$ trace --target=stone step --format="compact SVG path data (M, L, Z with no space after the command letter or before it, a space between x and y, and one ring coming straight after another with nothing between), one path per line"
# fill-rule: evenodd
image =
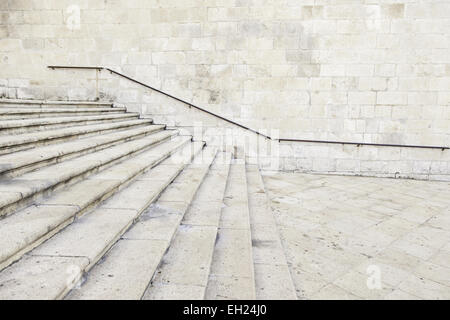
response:
M128 157L133 156L177 134L177 130L166 130L151 135L114 146L107 149L91 153L83 156L45 167L35 171L26 173L18 177L0 181L0 217L20 208L30 204L36 198L49 193L69 183L74 183L99 170L115 163Z
M201 155L195 158L194 163L188 166L161 195L157 202L151 205L141 216L135 225L116 243L100 263L93 268L80 288L72 290L66 299L141 299L164 253L167 249L185 212L207 173L215 154L215 149L206 148ZM150 172L147 179L157 181L172 171L167 169L154 173ZM150 181L145 181L143 188L150 188ZM136 204L139 208L143 206Z
M224 299L255 299L255 286L250 224L248 203L246 173L244 160L239 159L235 159L231 165L229 177L225 193L224 203L225 205L221 213L218 232L218 237L215 245L213 257L210 269L210 273L205 294L205 299L211 300Z
M247 165L246 169L247 173L247 183L251 229L256 292L256 299L275 300L279 299L286 300L293 300L297 299L296 293L294 285L283 249L275 219L271 211L269 201L266 193L261 175L257 165Z
M152 170L115 195L90 212L85 215L32 251L16 263L3 270L0 274L0 299L59 299L64 297L78 282L85 272L89 271L120 238L145 209L162 191L170 183L171 173L165 167L163 172L159 171L159 175L163 180L156 180L151 177ZM190 144L190 150L198 151L203 147L204 142Z
M59 142L77 139L81 137L86 137L90 135L96 135L118 130L148 125L152 123L152 120L140 119L130 120L110 123L79 126L29 133L11 136L0 136L0 155L19 151Z
M67 117L34 118L30 119L14 120L6 120L0 121L0 135L5 135L20 134L37 131L48 130L81 125L92 124L109 123L140 118L138 113L111 113L113 114L94 115Z
M95 115L117 113L122 113L126 112L126 107L110 107L106 108L96 107L87 107L83 108L65 107L43 108L8 108L0 108L0 119L4 120L17 119L44 118L53 117L72 116Z
M30 206L11 215L0 221L0 231L5 241L0 242L0 270L22 257L24 253L28 252L66 226L94 206L108 198L125 187L141 174L162 161L190 141L189 137L180 137L172 141L166 142L139 155L123 161L103 171L73 185L56 192L49 197L40 200Z
M231 154L222 152L218 155L216 160L196 194L181 223L169 248L156 272L154 277L143 298L152 300L171 299L200 299L204 298L218 229L224 194L228 176Z
M86 101L63 101L41 100L37 100L15 99L0 99L0 107L17 107L22 108L31 107L35 108L40 107L38 108L49 107L111 107L114 105L110 102Z
M92 136L88 138L84 138L61 143L48 145L0 156L0 178L10 177L14 177L36 169L40 167L70 159L91 152L98 151L102 149L140 137L155 133L164 129L164 125L147 125L147 126L128 129L101 135Z

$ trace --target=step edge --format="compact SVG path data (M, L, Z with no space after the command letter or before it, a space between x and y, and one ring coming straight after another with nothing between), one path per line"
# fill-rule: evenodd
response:
M203 150L205 150L205 143L199 141L190 143L201 143L201 145L195 152L195 153L190 156L190 163L183 163L183 166L171 177L169 179L166 183L160 190L157 195L156 194L145 208L141 209L134 221L126 231L122 235L127 231L133 227L135 221L137 221L140 215L148 208L151 203L157 202L159 198L170 184L186 169ZM148 272L151 272L151 276L149 277L149 281L146 287L143 291L141 295L142 296L144 295L146 290L150 283L159 265L158 263L154 270ZM89 277L89 272L94 269L100 259L92 265L84 274L85 277ZM107 256L111 250L113 250L118 241L116 241L110 248L110 249L103 254L102 258ZM160 263L166 249L161 256L162 257L157 257L158 260ZM69 296L70 292L65 296ZM199 185L202 183L200 181ZM75 298L78 300L79 298Z
M164 131L164 126L154 125L160 127L145 126L141 128L139 127L132 129L123 131L123 132L141 129L139 132L108 140L91 147L83 148L71 152L67 152L59 150L56 154L46 158L40 158L34 162L21 163L5 169L0 169L0 178L10 178L13 173L29 167L31 168L25 172L21 172L18 176L27 172L33 171L39 164L52 161L53 159L59 160L71 155L81 154L89 150L100 151L105 148L100 148L99 150L95 150L99 147L111 144L114 146L120 143L123 143L163 131ZM37 149L49 146L55 146L59 144L51 144L16 152L29 152L31 153ZM75 140L63 142L60 144L79 142L84 139L75 139ZM49 165L59 163L62 161L57 161L54 163L49 163ZM15 153L11 153L10 154L6 154L3 156L9 156ZM0 163L2 159L0 154ZM13 179L17 176L12 176ZM66 160L68 160L75 158L75 157ZM147 128L149 130L143 130Z
M32 132L23 134L14 135L16 138L16 140L20 140L20 137L24 135L30 135L31 138L22 143L18 142L9 144L0 144L0 150L8 148L18 147L41 142L50 141L67 137L72 137L81 136L93 133L97 133L101 134L102 132L124 128L136 126L152 125L151 121L138 119L134 120L128 120L116 122L111 122L118 125L116 126L113 125L109 126L105 125L101 128L97 128L86 131L80 130L75 130L67 132L62 132L59 134L54 135L46 136L32 140L33 136ZM96 125L100 126L101 124L90 124L92 125L81 126L77 126L77 128L84 127L87 129ZM61 128L61 132L62 130L68 128Z
M29 123L18 123L20 122L24 122L25 119L20 120L18 119L14 119L0 120L0 131L5 130L18 128L25 127L44 126L71 123L83 122L108 120L123 119L139 117L139 113L111 113L111 115L119 115L116 117L112 117L107 114L105 115L97 115L85 116L86 119L79 119L84 116L80 116L77 120L76 117L60 117L38 118L30 118L29 120L39 120L46 119L51 120L68 119L61 121L49 121L49 123L45 123L45 121L41 121L41 123L33 123L33 121L29 121ZM9 126L4 126L5 122L19 122L16 124L14 123ZM144 118L147 120L152 120L154 119L148 118ZM89 117L97 117L99 118L92 119ZM34 122L40 122L36 121Z
M258 178L260 181L260 183L263 188L268 210L269 210L271 215L273 216L273 220L275 223L275 227L278 239L280 243L282 249L282 253L288 270L290 282L291 290L292 288L293 293L297 300L301 298L297 295L297 291L294 280L293 281L292 271L290 267L289 266L288 260L286 254L286 248L282 240L280 232L278 227L277 222L270 205L271 201L268 194L261 171L258 165L255 165L257 169Z
M99 105L112 106L114 102L104 101L99 101L77 100L60 100L32 99L0 99L0 104L4 103L9 104L43 104L66 105L75 105L79 104L90 105Z
M100 198L99 206L119 192L131 184L146 170L157 165L162 160L166 159L167 155L170 155L174 150L178 150L188 142L187 140L185 143L163 154L160 158L149 161L148 165L123 181L118 181L117 185L114 186L101 191L98 196L83 208L79 207L77 211L70 217L62 221L52 230L38 238L29 245L25 246L15 253L9 256L4 260L0 262L0 272L2 271L14 262L20 260L26 253L31 251L45 241L49 239L54 235L69 225L77 219L82 216L90 210L94 211L97 207L90 208L90 205L95 204ZM109 196L103 200L102 198L107 195ZM89 179L79 181L81 183ZM38 203L38 205L46 205L42 203ZM46 235L51 234L50 237ZM123 161L129 160L128 158Z
M147 201L147 205L139 210L135 217L125 226L127 227L122 228L118 235L116 235L104 249L92 261L89 258L89 262L80 273L80 279L84 278L89 276L89 272L96 266L98 262L110 252L114 247L123 235L134 225L137 220L141 215L149 206L151 204L157 201L159 197L164 191L176 178L187 166L189 164L185 164L182 169L177 172L170 180L165 182L161 187L159 191L155 194ZM74 286L71 288L67 289L62 292L56 299L63 299L69 295L72 290ZM166 159L186 145L190 141L186 141L186 142L170 152L170 156L166 158ZM200 153L204 148L204 143L203 145L196 154ZM191 159L192 162L192 156Z
M67 179L61 180L56 183L51 183L50 186L45 186L45 187L24 196L23 193L20 200L9 203L5 205L0 208L0 219L3 217L13 213L15 210L9 211L8 208L13 205L23 201L29 200L41 195L51 189L57 188L60 184L65 183L70 183L71 180L76 178L82 175L87 174L92 171L111 164L120 159L123 159L132 155L137 155L143 150L151 147L158 144L167 139L169 139L173 136L179 133L175 130L166 136L158 139L151 143L147 144L143 147L141 149L137 149L128 154L125 155L108 162L104 162L97 164L93 165L93 167L79 174L71 176ZM161 132L169 131L170 130L165 130Z

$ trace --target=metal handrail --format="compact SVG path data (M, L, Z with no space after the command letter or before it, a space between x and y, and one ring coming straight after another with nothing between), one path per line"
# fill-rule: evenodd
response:
M78 66L47 66L51 69L80 69L97 70L99 71L106 70L113 74L117 75L142 86L160 93L189 106L218 118L232 124L271 140L275 140L289 142L303 142L314 143L337 144L364 146L362 145L371 146L396 147L418 148L431 149L439 149L443 150L450 149L450 147L442 146L414 145L389 144L377 143L354 142L342 141L318 140L296 139L283 138L275 139L267 135L261 133L256 130L212 112L198 106L180 98L174 96L168 93L158 89L111 69L106 67Z
M355 145L359 146L362 145L373 146L394 147L401 147L418 148L439 149L450 149L449 147L439 146L417 145L410 145L392 144L374 143L356 142L340 141L318 140L295 139L292 139L280 138L279 141L296 142L302 142L319 143L336 144L340 144Z
M174 96L168 93L163 91L141 82L123 74L109 68L105 67L87 67L65 66L48 66L48 68L53 69L83 69L106 70L110 72L111 74L115 74L128 80L155 91L174 99L196 109L216 117L220 119L247 130L259 135L263 136L264 138L272 140L272 138L255 130L237 122L231 120L212 112L202 108L187 101Z

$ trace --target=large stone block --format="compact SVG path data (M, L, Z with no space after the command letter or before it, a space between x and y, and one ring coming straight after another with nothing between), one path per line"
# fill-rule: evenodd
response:
M221 7L217 7L215 8L208 8L208 20L211 21L235 21L244 20L248 14L248 7L235 7L229 8Z
M22 40L18 39L10 39L6 38L4 39L0 39L0 52L17 52L21 50L22 48Z
M376 100L376 94L375 92L365 91L367 92L362 91L360 92L348 92L348 102L349 104L362 105L366 104L367 105L371 105L375 104Z
M403 92L377 92L377 104L388 105L402 105L407 104L407 93Z
M415 3L407 4L405 10L405 17L410 19L437 18L448 18L448 12L450 12L450 4L446 2L439 2L435 3L431 2L429 3Z
M343 92L336 92L330 91L332 92L323 92L311 93L311 104L316 105L327 105L338 104L338 105L347 103L347 94Z

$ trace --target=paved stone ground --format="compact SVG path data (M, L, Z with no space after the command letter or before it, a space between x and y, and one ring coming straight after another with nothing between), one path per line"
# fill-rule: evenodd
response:
M271 200L272 210L275 216L297 294L299 299L450 299L450 183L378 178L302 174L298 173L279 173L264 176L265 185Z

